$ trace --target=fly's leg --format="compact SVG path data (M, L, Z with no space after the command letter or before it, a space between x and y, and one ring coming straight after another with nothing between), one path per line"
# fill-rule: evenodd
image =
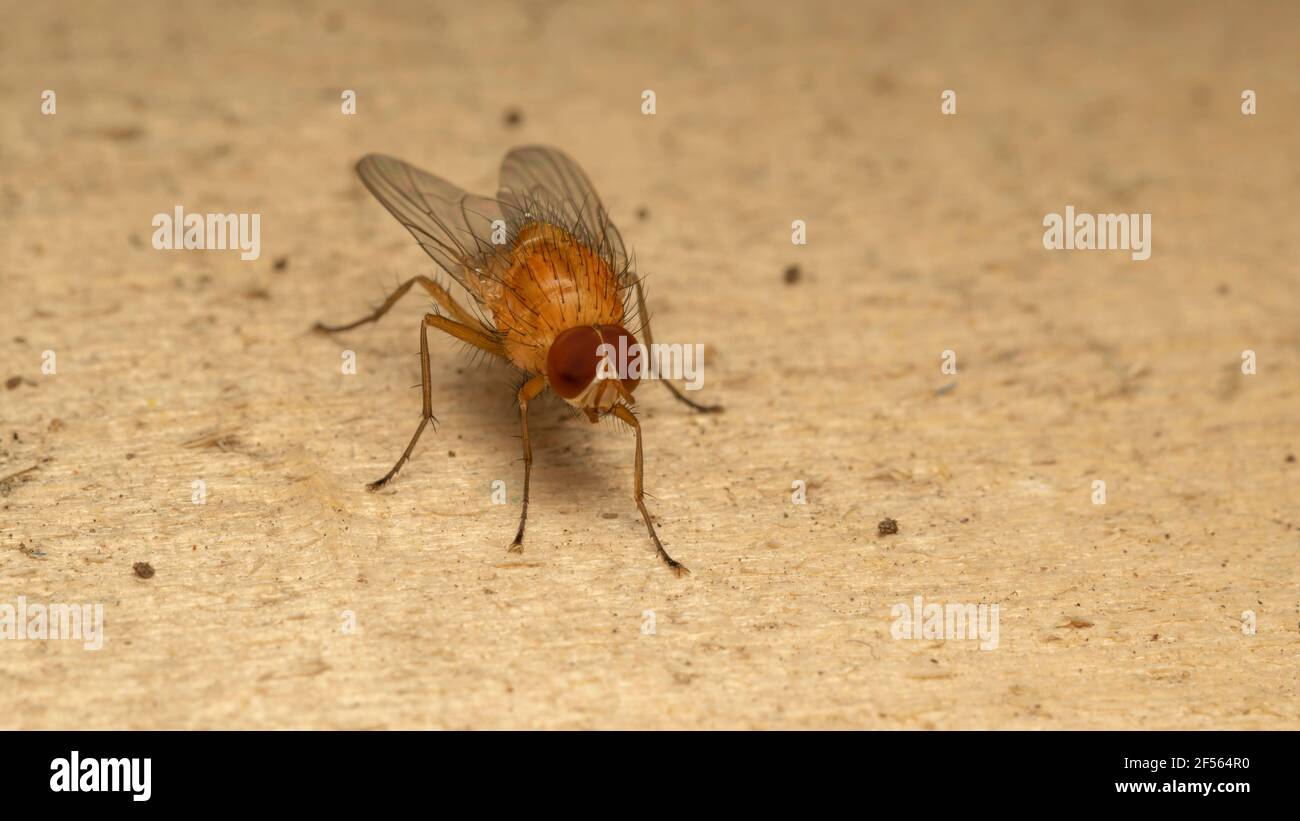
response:
M643 475L643 454L641 426L635 415L624 405L616 405L611 412L617 417L631 426L636 436L635 473L635 499L658 555L676 576L681 577L690 572L685 566L675 560L666 552L655 530L653 522L644 502Z
M525 468L522 509L519 526L514 540L508 549L510 553L523 553L523 541L529 501L529 492L532 461L532 451L528 425L528 402L542 392L546 386L546 380L540 375L532 378L519 389L518 396Z
M421 367L423 408L420 423L403 453L392 468L384 477L367 485L370 491L378 490L394 478L400 469L409 459L420 437L429 423L438 424L432 412L430 365L427 334L428 327L434 327L471 344L491 354L500 355L501 351L499 342L474 328L462 325L447 318L428 313L421 322Z
M706 413L720 412L724 409L721 404L707 405L696 402L688 398L670 381L666 379L660 380L676 398L691 408L699 412ZM638 279L635 285L637 295L638 311L648 350L654 344L650 325L650 321L640 280Z
M421 346L420 350L423 406L420 423L403 453L387 474L380 479L367 485L369 490L375 491L387 484L397 473L409 458L415 446L428 423L432 421L436 427L437 421L432 412L431 394L430 363L427 335L428 323L427 315L420 328ZM395 296L401 296L400 290ZM390 297L390 303L396 300Z
M382 304L370 314L356 321L341 325L328 325L318 321L313 329L319 332L332 333L346 331L367 323L377 321L390 310L395 303L410 290L413 285L418 283L430 294L439 305L449 312L457 322L471 327L480 324L469 312L459 305L445 288L428 277L421 275L407 280L388 296Z

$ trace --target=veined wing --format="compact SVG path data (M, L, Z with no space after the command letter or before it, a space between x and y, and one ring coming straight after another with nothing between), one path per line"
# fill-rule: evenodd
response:
M503 160L500 172L499 204L511 219L526 220L533 209L540 209L545 217L572 231L608 260L616 273L630 282L629 261L621 235L610 219L590 180L575 161L559 149L543 146L523 146L511 150Z
M482 305L485 297L484 287L493 269L493 260L504 253L504 247L492 243L493 221L504 220L500 203L495 200L470 194L452 184L393 157L371 154L361 158L356 167L358 175L369 190L410 232L425 251L452 277Z

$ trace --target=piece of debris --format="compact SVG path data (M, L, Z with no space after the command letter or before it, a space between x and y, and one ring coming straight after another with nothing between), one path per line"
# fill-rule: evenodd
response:
M1094 626L1093 622L1084 619L1071 617L1064 624L1058 625L1058 628L1070 628L1081 629L1090 628Z
M273 262L273 270L277 272L282 272L288 269L289 261L288 257L284 256L276 258Z
M1287 454L1285 461L1289 463L1293 463L1296 462L1296 456L1293 454Z
M7 492L7 486L9 482L37 469L40 465L34 464L28 467L6 475L0 478L0 488L4 488Z
M106 139L116 141L133 141L142 137L145 133L143 129L137 125L118 125L98 129L98 135Z
M521 125L523 120L523 113L518 108L510 107L504 112L503 119L504 124L508 127L517 127Z
M218 431L202 435L183 443L181 447L191 448L215 447L224 452L234 450L242 445L238 433L234 431Z
M601 515L603 519L610 519L610 520L619 518L619 514L615 512L603 512Z
M15 376L7 379L4 386L9 390L16 389L22 382L22 376Z
M878 535L892 535L898 533L898 524L895 519L887 517L878 523Z
M50 421L47 429L51 432L58 432L64 429L65 425L61 419L55 418Z
M955 380L935 389L934 394L937 396L945 395L953 391L957 387L957 383Z
M137 562L133 564L133 569L137 577L144 579L152 578L155 574L155 570L149 562Z
M649 217L649 209L644 206L636 208L635 216L640 221L646 221Z
M790 264L784 271L784 280L787 285L792 285L800 281L802 275L802 271L798 265Z

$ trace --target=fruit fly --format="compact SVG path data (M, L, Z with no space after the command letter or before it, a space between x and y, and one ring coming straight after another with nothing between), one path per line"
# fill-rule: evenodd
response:
M521 370L525 378L517 393L524 459L523 501L518 530L508 551L522 553L533 459L528 423L528 405L549 388L594 423L609 415L629 425L636 437L634 498L657 554L678 577L689 571L664 549L644 501L642 430L631 408L638 380L614 377L601 368L603 343L625 351L638 341L630 327L634 317L648 349L653 343L642 283L632 270L632 260L588 177L570 157L555 148L531 146L512 149L502 161L496 198L471 195L452 184L394 158L371 154L359 160L356 171L370 192L404 225L432 258L473 300L472 311L461 305L441 283L422 275L402 283L372 314L342 326L317 323L316 330L333 334L378 320L416 284L432 295L436 307L420 321L420 346L423 404L419 425L391 471L367 487L374 491L391 481L411 455L427 425L437 423L432 407L428 329L435 328ZM721 411L721 407L694 403L669 381L661 380L675 397L698 412Z

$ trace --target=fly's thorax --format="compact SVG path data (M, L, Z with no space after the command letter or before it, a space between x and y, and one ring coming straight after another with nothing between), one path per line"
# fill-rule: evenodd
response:
M509 263L501 278L502 287L490 306L496 326L504 335L507 354L515 364L532 373L545 373L547 353L562 333L583 326L622 325L624 310L618 276L603 256L562 227L535 221L526 225L517 232L509 258Z

